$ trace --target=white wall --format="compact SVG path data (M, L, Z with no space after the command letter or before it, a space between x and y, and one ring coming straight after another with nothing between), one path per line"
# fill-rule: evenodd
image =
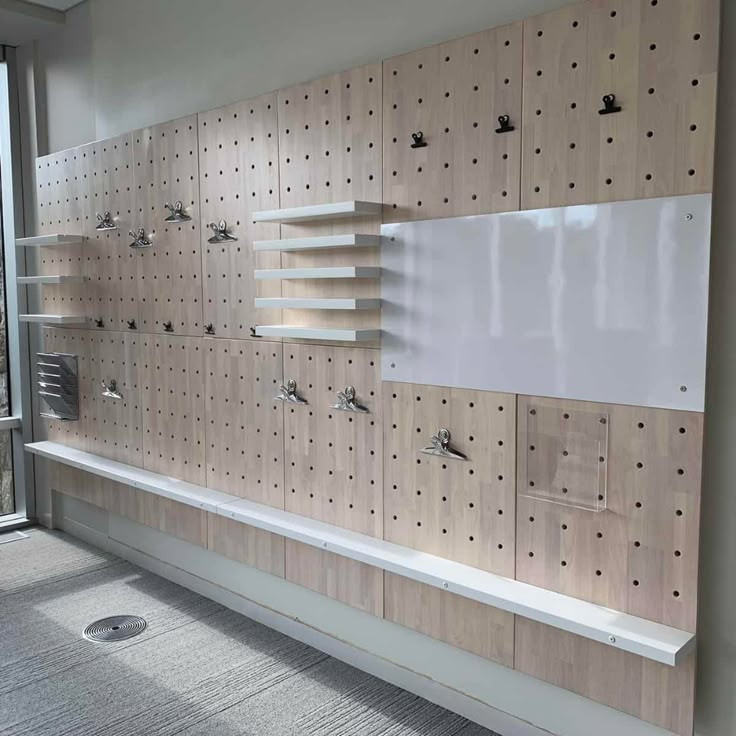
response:
M32 48L20 48L22 99L24 106L26 162L36 153L44 154L233 101L525 17L567 4L562 0L250 0L91 0L71 10L65 30ZM702 540L697 717L697 736L730 736L736 733L736 580L736 285L736 62L736 1L725 1L713 255L712 304ZM33 187L26 183L27 202L31 204Z

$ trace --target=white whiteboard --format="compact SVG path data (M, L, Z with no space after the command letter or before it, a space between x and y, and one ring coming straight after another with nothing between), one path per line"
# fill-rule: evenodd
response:
M707 194L384 225L382 256L382 376L385 380L698 411L704 410L707 309L709 274L711 196Z

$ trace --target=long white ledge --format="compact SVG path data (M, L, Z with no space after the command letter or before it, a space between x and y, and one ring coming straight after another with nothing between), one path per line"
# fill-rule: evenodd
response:
M374 234L343 234L341 235L329 235L310 237L273 240L254 241L254 251L296 251L361 247L373 247L381 245L383 236Z
M48 246L71 245L78 245L83 243L87 239L83 236L74 234L50 234L48 235L35 236L16 239L16 246L21 247L35 247Z
M73 283L83 283L87 278L83 275L74 274L76 275L49 275L27 276L17 277L17 284L22 285L66 284Z
M274 297L272 298L255 298L255 308L294 309L325 310L370 310L381 309L381 298L304 298Z
M309 327L288 325L259 325L254 328L256 337L274 337L329 341L361 342L381 339L381 329L357 329Z
M300 222L348 217L379 215L382 213L382 203L350 200L341 202L281 209L253 212L253 222L278 222L283 223Z
M255 270L254 275L256 280L324 279L347 279L380 278L382 269L378 266L339 266L334 267L293 268L279 269Z
M46 441L24 445L28 451L43 457L232 519L241 523L316 547L581 636L673 667L684 660L694 649L696 635L648 620L487 572L435 556L247 500L103 458L53 442Z
M86 318L82 315L63 315L41 314L19 314L18 318L20 322L47 324L50 325L81 325L86 323Z

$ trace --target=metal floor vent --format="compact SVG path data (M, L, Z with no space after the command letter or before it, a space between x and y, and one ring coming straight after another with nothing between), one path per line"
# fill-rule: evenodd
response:
M101 619L92 623L85 628L84 633L84 637L89 640L97 642L111 642L124 640L135 636L141 633L146 629L147 624L144 618L132 615L118 615Z

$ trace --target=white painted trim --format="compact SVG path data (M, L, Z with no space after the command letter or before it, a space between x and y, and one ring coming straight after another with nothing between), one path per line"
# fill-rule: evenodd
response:
M46 324L55 325L80 325L86 323L86 318L82 315L63 315L41 314L21 314L17 317L21 322Z
M292 251L354 247L364 247L381 246L383 236L374 234L342 234L300 238L254 241L254 250L259 251Z
M16 280L19 285L33 285L56 284L78 283L86 281L86 277L82 275L40 275L36 276L19 276Z
M8 430L20 428L22 425L22 421L21 417L17 416L11 416L7 417L0 417L0 431L4 430Z
M383 212L381 203L350 200L342 202L262 211L253 212L253 222L298 222L347 217L379 215Z
M255 308L288 309L327 310L347 310L351 311L381 309L381 298L280 298L255 298Z
M381 278L381 268L372 266L344 266L339 267L305 268L281 269L255 270L254 274L255 280L277 280L300 279L347 279L370 278Z
M37 247L67 245L81 245L87 240L83 235L65 234L50 234L44 235L20 238L16 238L16 246L21 247Z
M691 653L695 644L695 635L641 618L432 555L291 513L215 491L93 455L58 443L45 441L26 445L27 450L43 457L217 514L251 526L337 554L584 637L671 666L677 665Z
M260 325L255 327L255 334L259 337L273 337L306 339L328 341L359 342L381 339L381 330L375 329L345 329L323 328L283 325Z

